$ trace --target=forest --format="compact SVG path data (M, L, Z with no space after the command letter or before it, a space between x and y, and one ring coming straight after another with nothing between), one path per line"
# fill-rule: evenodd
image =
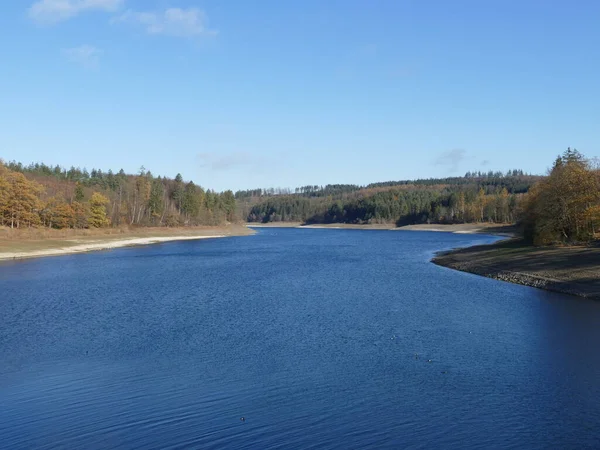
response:
M142 167L137 175L128 175L122 170L115 174L110 171L105 173L100 170L63 169L59 166L51 167L44 164L33 164L26 166L12 161L5 165L0 162L0 224L12 228L32 227L65 228L99 228L111 226L174 226L215 225L237 220L236 211L236 201L232 190L219 193L204 189L191 182L185 182L179 174L173 179L156 177Z
M519 170L512 170L504 174L497 172L481 173L469 172L463 177L377 183L362 187L351 185L308 186L297 189L294 194L281 193L273 196L269 192L249 191L236 195L240 202L246 204L248 222L299 221L309 223L345 223L358 224L387 223L399 225L421 223L458 223L481 222L511 223L516 220L520 203L524 195L540 177L525 174Z
M564 242L585 242L597 238L600 227L600 165L597 160L589 160L576 150L570 148L557 158L546 176L529 175L520 170L501 172L468 172L462 177L381 182L362 186L347 184L304 186L293 189L262 189L216 192L186 181L178 174L172 179L154 175L142 167L136 175L119 172L65 168L37 163L26 166L18 162L0 163L0 225L11 228L35 227L60 228L94 228L128 226L168 226L220 225L229 222L301 222L309 224L345 223L350 224L404 224L437 223L444 224L489 222L502 224L518 222L527 241L539 245Z
M395 224L399 226L408 224L431 223L445 224L486 222L503 224L514 223L518 224L526 241L538 245L561 243L588 242L598 238L600 231L600 164L597 159L588 159L575 149L569 148L557 158L546 176L529 175L520 170L511 170L507 172L467 172L464 177L374 183L363 187L352 185L307 186L296 189L294 193L255 190L235 193L240 208L250 222L275 222L298 221L310 224L346 223L351 224Z

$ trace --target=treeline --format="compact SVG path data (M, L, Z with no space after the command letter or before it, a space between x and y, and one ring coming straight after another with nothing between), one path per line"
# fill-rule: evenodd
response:
M298 221L309 223L342 223L359 224L382 223L410 224L419 223L450 223L487 222L508 223L514 221L519 199L522 194L509 194L504 188L492 194L486 194L484 188L478 191L468 190L452 192L433 190L421 190L409 191L397 189L392 189L362 197L357 195L350 198L335 200L323 198L310 199L302 197L289 196L270 198L253 206L248 216L248 222L259 222Z
M307 196L303 193L258 199L249 209L247 221L256 222L298 221L309 223L350 223L354 224L387 223L407 224L418 223L451 223L484 222L509 223L515 221L519 203L524 193L539 177L525 175L521 173L490 177L469 177L438 180L422 180L412 183L393 182L389 187L385 184L374 184L364 188L332 189L329 196Z
M506 173L490 171L486 173L480 171L476 172L467 172L464 177L452 177L437 179L433 178L429 179L424 179L382 182L369 184L366 188L403 186L407 185L418 186L437 186L441 185L450 186L468 186L476 184L501 188L506 188L509 193L525 193L533 183L539 180L539 176L527 174L520 170L508 170Z
M250 222L298 221L308 223L345 223L358 224L381 223L409 224L422 223L470 223L474 222L521 223L527 240L535 244L581 241L588 241L597 237L600 226L600 164L588 160L576 150L569 149L555 161L547 177L529 175L518 169L505 172L468 172L464 177L375 183L365 186L346 184L305 186L294 189L259 189L218 193L184 181L179 173L174 179L154 176L143 168L135 175L118 172L59 167L42 164L0 163L0 225L11 227L85 228L129 225L142 226L168 226L213 225L245 219Z
M548 176L531 188L524 203L521 220L523 225L525 239L536 245L552 244L559 242L588 242L596 238L600 228L600 166L597 161L589 161L576 150L570 148L556 159Z
M229 221L236 221L236 202L232 190L220 193L205 189L191 182L185 182L179 174L173 179L154 176L143 168L137 175L128 175L122 170L116 174L95 170L65 169L58 166L52 167L42 164L34 164L27 166L13 162L3 165L0 161L0 224L14 228L41 226L53 228L84 228L128 225L145 226L171 226L214 225Z
M329 184L324 186L314 185L309 185L295 188L293 192L288 188L276 188L240 190L235 193L235 197L239 200L253 198L288 195L293 194L308 197L321 197L338 196L355 192L363 189L396 187L401 186L447 186L470 185L478 183L488 186L492 185L501 188L506 188L509 193L524 193L540 177L527 174L522 170L515 169L506 172L494 171L483 172L479 171L467 172L464 177L456 177L390 181L373 183L363 186L352 184Z
M542 245L564 242L588 242L600 236L600 162L587 160L578 150L570 149L556 159L547 177L529 175L520 170L513 170L506 173L494 172L468 172L464 177L376 183L363 187L348 185L308 186L296 189L294 194L268 195L262 190L253 190L253 195L240 199L249 222L261 222L298 221L308 223L348 223L352 224L393 223L399 225L423 223L438 223L442 224L484 222L520 224L527 242Z
M242 190L236 191L235 195L236 199L245 199L253 197L268 197L294 194L309 197L322 197L357 191L361 189L361 187L357 185L343 184L331 184L324 186L317 186L319 185L310 186L296 187L293 192L288 188L274 188L258 189Z

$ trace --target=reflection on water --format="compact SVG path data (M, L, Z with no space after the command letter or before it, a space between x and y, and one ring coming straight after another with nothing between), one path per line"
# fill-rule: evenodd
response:
M254 237L173 243L107 252L0 264L0 448L409 448L592 448L600 446L600 389L600 303L548 293L436 267L427 261L435 250L493 240L489 237L436 233L334 230L263 229Z

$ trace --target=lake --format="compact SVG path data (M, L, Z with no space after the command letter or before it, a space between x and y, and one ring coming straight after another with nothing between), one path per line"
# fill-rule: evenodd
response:
M0 263L0 448L135 448L154 449L189 448L462 448L599 448L600 436L600 303L488 279L439 267L428 262L437 250L495 241L493 236L424 232L264 228L256 236L179 242L86 254Z

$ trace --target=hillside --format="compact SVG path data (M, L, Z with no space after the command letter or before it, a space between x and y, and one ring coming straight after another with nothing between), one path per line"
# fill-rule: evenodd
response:
M520 202L529 188L543 177L525 174L517 169L503 174L498 172L480 173L469 172L464 177L376 183L365 186L347 185L307 186L296 189L294 193L259 190L236 192L241 213L250 222L276 222L299 221L307 223L391 223L399 225L422 223L463 223L478 222L511 223L515 221Z

